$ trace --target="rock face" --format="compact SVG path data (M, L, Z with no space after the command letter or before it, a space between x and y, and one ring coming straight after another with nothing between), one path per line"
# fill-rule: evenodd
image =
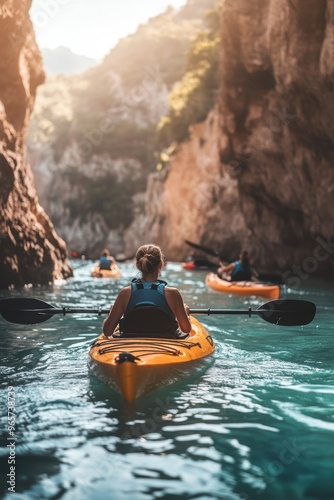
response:
M59 278L70 277L72 271L67 260L65 243L56 235L52 224L38 202L31 171L25 159L25 141L28 123L35 99L36 89L44 80L40 54L36 45L29 15L31 0L2 0L0 8L0 178L0 288L30 284L45 284Z
M215 0L188 0L187 4L179 9L167 8L165 12L152 18L146 23L139 26L136 32L119 41L102 63L80 75L48 77L44 85L39 88L29 131L27 153L34 174L39 200L52 220L58 234L63 237L69 250L95 259L105 246L115 255L122 252L131 257L139 245L143 243L143 229L145 225L144 202L148 173L155 170L155 165L160 162L157 126L168 110L168 95L173 87L183 76L189 49L193 39L206 27L204 13L213 6Z
M205 122L194 127L189 141L181 145L169 166L166 182L161 185L158 205L148 207L149 221L148 234L162 243L169 259L179 259L190 252L184 244L184 238L223 250L225 259L235 259L243 245L251 251L254 264L261 269L280 270L288 281L306 279L312 274L334 275L334 226L333 217L334 195L334 125L333 121L334 101L333 97L334 69L334 2L330 0L227 0L223 2L221 24L221 82L217 109L210 114ZM150 192L147 199L154 200L154 194Z

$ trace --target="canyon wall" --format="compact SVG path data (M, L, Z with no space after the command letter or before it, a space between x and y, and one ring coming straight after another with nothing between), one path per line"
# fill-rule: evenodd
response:
M29 17L29 10L31 6L31 0L2 0L0 8L0 215L0 288L5 288L30 284L46 284L54 280L71 276L72 271L68 262L65 244L57 235L50 220L39 204L30 167L27 163L25 155L25 143L28 124L34 103L37 86L43 83L44 77L40 53L36 45L32 26Z
M97 259L102 248L107 247L115 255L124 253L131 256L142 241L145 222L144 203L148 173L155 171L155 165L159 163L162 145L158 145L157 125L168 111L168 96L174 85L183 78L188 52L193 40L205 28L205 12L214 6L214 0L188 0L187 4L179 9L170 8L140 25L134 33L120 40L100 64L81 74L69 77L62 75L47 78L45 84L39 88L28 137L28 157L34 173L39 199L52 221L57 231L65 240L69 251ZM64 4L63 16L67 10Z
M180 145L165 173L166 180L151 179L147 205L148 220L147 237L161 242L169 259L180 259L190 252L183 239L193 240L221 251L224 259L234 259L243 246L251 251L253 262L257 268L282 272L286 278L294 276L304 280L312 274L334 275L334 224L333 217L334 195L334 126L333 122L334 22L334 2L330 0L227 0L223 3L221 16L220 85L217 108L211 112L204 123L194 126L189 140Z

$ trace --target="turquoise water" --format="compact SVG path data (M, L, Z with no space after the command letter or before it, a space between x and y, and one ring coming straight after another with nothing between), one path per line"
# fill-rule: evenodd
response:
M56 316L39 325L25 326L10 324L0 318L1 376L1 414L1 498L12 499L7 480L13 479L17 499L124 499L145 500L154 499L334 499L334 369L333 286L307 281L303 290L285 290L284 297L312 300L318 307L314 322L304 327L280 327L271 325L256 317L236 316L197 316L209 330L216 343L214 363L201 375L152 394L138 401L135 406L126 406L119 397L88 373L87 356L89 345L101 330L102 318L85 315ZM75 278L50 287L1 292L0 298L15 296L37 297L58 306L108 307L118 292L136 274L132 264L122 264L123 277L116 281L90 278L91 262L75 261ZM257 308L263 300L227 296L208 290L204 283L205 272L184 272L179 264L169 263L162 276L180 288L188 304L194 307ZM8 403L16 418L13 438L8 434ZM16 460L10 471L10 459Z

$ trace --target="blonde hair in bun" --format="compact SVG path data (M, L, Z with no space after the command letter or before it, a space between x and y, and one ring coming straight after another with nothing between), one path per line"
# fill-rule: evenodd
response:
M160 266L164 261L164 257L160 247L154 244L146 244L139 247L136 253L136 265L139 270L143 273L143 275L152 273L158 270Z

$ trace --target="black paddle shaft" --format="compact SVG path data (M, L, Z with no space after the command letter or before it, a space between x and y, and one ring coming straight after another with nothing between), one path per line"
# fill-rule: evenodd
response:
M215 257L219 257L219 255L216 251L211 248L195 243L192 242L188 240L185 240L185 243L195 249L203 251L203 252L213 256Z
M100 315L109 313L109 310L104 310L100 308L96 309L69 308L65 307L60 308L56 308L52 305L38 299L30 298L8 298L0 301L0 313L7 321L18 324L32 324L41 323L46 321L56 314L66 315L75 313L92 314L96 314Z
M255 310L250 309L243 311L239 310L217 309L190 309L190 314L225 315L249 315L247 316L257 315L269 323L284 326L292 326L305 325L311 322L314 318L316 311L316 306L311 302L303 300L273 300L262 305ZM103 315L109 313L109 309L97 309L69 308L65 307L57 309L52 305L38 299L20 298L8 298L0 301L0 312L4 319L10 322L18 324L34 324L46 321L54 315L57 314L65 315L70 314L94 314Z
M254 311L250 308L246 311L235 310L207 309L209 310L197 309L189 310L193 314L200 314L204 313L209 315L214 314L247 315L250 317L253 315L257 315L269 323L284 326L299 326L309 324L314 318L316 311L316 306L312 302L301 300L273 300L262 305Z

